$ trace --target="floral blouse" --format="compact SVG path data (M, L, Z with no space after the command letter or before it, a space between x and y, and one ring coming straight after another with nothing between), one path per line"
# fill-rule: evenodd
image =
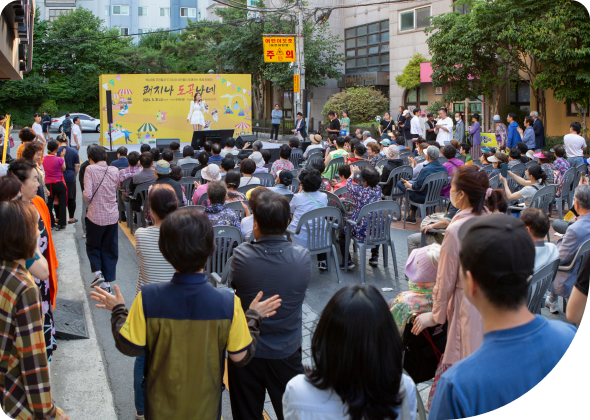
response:
M352 176L348 178L346 185L353 205L353 213L350 218L352 221L357 221L361 210L366 205L381 200L382 194L381 187L378 186L374 187L363 187L353 183ZM364 218L361 225L352 227L352 234L359 239L360 242L364 242L366 237L367 222Z
M205 208L205 212L207 216L210 220L213 226L231 226L237 228L241 232L241 226L239 218L233 210L229 209L224 205L218 204L213 204Z
M507 138L507 129L505 125L506 124L500 123L496 125L495 134L497 142L498 147L499 147L506 144Z
M566 172L570 169L570 165L565 159L560 157L561 158L557 158L553 164L555 177L555 182L558 186L558 190L556 196L560 197L561 191L561 185L564 176Z
M380 160L384 159L384 156L380 155L382 154L378 154L373 157L369 159L369 162L371 166L376 167L376 165Z
M275 178L277 176L277 172L283 170L290 170L288 171L294 170L294 166L291 162L287 160L279 159L274 162L270 171L271 175Z

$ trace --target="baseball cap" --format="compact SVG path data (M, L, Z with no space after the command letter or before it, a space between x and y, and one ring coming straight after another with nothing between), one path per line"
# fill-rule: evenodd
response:
M486 160L490 163L499 162L499 161L496 157L492 155L493 156L488 157Z
M390 146L391 143L389 139L384 139L381 141L381 145L384 147L386 147Z
M470 259L485 270L498 281L505 283L510 281L510 277L516 274L532 275L534 270L535 248L531 238L523 222L519 219L503 214L493 214L485 217L473 217L463 224L459 230L459 236L462 252L468 252Z
M533 160L533 159L535 156L535 154L533 150L528 150L526 154L526 155L529 159Z
M170 174L170 170L171 171L169 162L165 160L160 160L156 162L155 171L156 173L165 175Z

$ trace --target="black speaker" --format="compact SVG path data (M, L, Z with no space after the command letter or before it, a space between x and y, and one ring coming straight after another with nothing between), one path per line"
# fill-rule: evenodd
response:
M236 140L236 147L241 150L246 142L250 142L252 143L256 141L257 139L256 135L240 135Z
M111 91L107 89L106 94L106 101L107 117L107 121L109 125L113 123L112 108L112 98Z
M180 143L180 139L179 138L175 138L161 139L157 138L159 139L156 139L156 146L159 150L161 152L166 148L170 148L170 144L175 141L179 143Z
M107 165L111 165L112 162L117 159L117 152L115 151L108 151L107 149L107 157L106 161Z
M301 100L303 119L306 120L307 120L308 115L307 114L308 93L309 91L306 89L304 89L301 91L302 95L302 100Z

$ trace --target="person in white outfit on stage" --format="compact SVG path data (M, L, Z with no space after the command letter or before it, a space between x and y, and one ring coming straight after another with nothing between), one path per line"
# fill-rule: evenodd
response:
M208 105L201 99L201 94L197 92L194 97L194 99L191 103L190 110L186 121L193 125L193 131L198 131L202 130L205 124L204 114L202 113L208 109Z

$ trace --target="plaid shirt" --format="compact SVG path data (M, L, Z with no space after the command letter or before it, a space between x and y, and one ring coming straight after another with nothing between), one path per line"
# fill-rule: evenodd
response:
M87 213L88 219L93 223L100 226L106 226L114 224L118 222L118 209L116 192L118 187L119 177L119 170L115 167L107 166L106 162L102 161L93 165L89 165L85 171L84 180L85 188L83 193L83 197L86 202L90 202L91 198L95 194L89 207Z
M143 169L140 164L136 166L130 166L119 171L119 187L120 189L122 183L126 180L130 178L135 174L139 172ZM125 197L129 197L129 193L130 191L129 186L127 186L124 193Z
M62 411L54 405L51 396L50 381L43 329L44 321L39 290L29 272L17 263L9 261L0 261L0 292L2 296L1 304L0 333L2 337L0 344L0 400L2 408L11 418L20 420L39 419L48 419L52 420L61 418Z

